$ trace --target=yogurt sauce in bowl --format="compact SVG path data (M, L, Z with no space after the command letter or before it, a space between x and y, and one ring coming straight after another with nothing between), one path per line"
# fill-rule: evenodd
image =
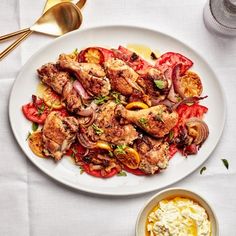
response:
M197 203L190 199L181 197L177 197L167 200L161 200L156 207L152 210L148 216L146 226L146 234L152 236L158 235L159 236L178 236L182 235L195 236L211 236L211 224L208 216L205 209Z
M219 225L215 213L207 201L203 197L198 195L198 194L186 189L176 188L170 188L159 192L149 199L139 213L136 223L136 236L219 236Z

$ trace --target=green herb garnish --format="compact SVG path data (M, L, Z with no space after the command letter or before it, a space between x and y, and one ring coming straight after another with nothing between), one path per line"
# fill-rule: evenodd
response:
M108 154L110 157L113 157L114 155L112 151L109 151Z
M169 140L172 140L174 137L174 131L172 129L169 133Z
M163 80L154 80L154 82L157 88L161 89L165 88L165 84Z
M118 173L117 176L127 176L127 173L123 171L122 171Z
M100 96L96 97L94 101L96 103L94 104L100 105L104 103L109 100L109 97L107 96Z
M73 151L70 156L74 159L75 157L75 153Z
M206 169L205 165L204 167L201 168L200 172L201 176L202 174Z
M224 165L228 170L229 168L229 164L227 160L225 159L221 159Z
M26 141L29 139L32 133L30 132L28 132L26 139Z
M78 55L78 48L76 48L73 52L73 54Z
M142 126L146 126L148 122L149 121L145 118L141 118L140 117L139 122Z
M80 170L80 174L83 174L84 172L84 170L82 166L79 166Z
M117 104L120 104L121 102L120 98L119 100L120 93L116 92L112 92L111 95L115 100L116 105Z
M93 123L92 127L97 135L102 135L100 134L104 133L104 131L96 125L94 124Z
M35 132L38 128L39 125L37 123L33 122L32 125L32 131Z
M164 122L161 116L160 115L156 115L155 118L157 121L164 123Z
M115 154L126 154L125 149L127 146L124 144L120 145L117 145L117 148L115 150Z
M37 109L38 115L42 115L43 111L44 113L45 108L45 104L43 102L42 104L39 108L38 106Z

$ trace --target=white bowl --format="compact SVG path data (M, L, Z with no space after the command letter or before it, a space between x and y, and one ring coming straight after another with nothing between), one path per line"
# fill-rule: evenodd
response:
M197 194L191 191L185 189L175 188L171 188L164 190L155 194L152 198L147 201L145 205L141 210L138 216L136 223L136 236L145 236L146 221L149 214L152 209L162 200L167 199L165 198L183 197L191 199L197 203L205 209L207 213L212 226L212 235L210 236L217 236L219 235L218 224L216 216L209 204L207 203L205 199Z

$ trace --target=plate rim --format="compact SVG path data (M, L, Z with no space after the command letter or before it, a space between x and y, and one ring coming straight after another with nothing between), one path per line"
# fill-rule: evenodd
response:
M39 55L44 50L52 45L56 42L75 34L79 34L87 31L100 30L110 28L126 28L126 29L130 28L141 31L150 31L153 33L162 35L176 41L182 45L187 49L194 52L195 55L199 57L212 73L215 81L220 90L222 96L223 102L222 100L223 105L221 125L218 139L217 139L214 147L207 156L203 162L201 162L201 165L207 161L210 157L218 145L222 135L225 126L226 116L226 98L219 79L212 67L205 59L201 54L182 40L165 32L161 31L151 28L141 26L129 25L118 25L107 25L88 27L80 30L76 30L66 34L54 39L50 42L43 46L29 57L21 68L14 81L10 92L8 106L8 114L10 126L13 133L15 139L26 157L38 168L45 174L60 183L67 186L82 192L99 195L106 196L127 196L138 195L152 192L156 191L160 191L174 184L183 180L196 171L198 167L195 168L187 174L182 178L174 180L162 187L154 189L150 187L144 190L133 192L119 193L117 192L113 193L110 191L105 190L104 192L97 190L92 190L86 187L76 186L69 182L63 179L58 178L52 174L51 174L49 170L45 169L38 164L34 159L28 156L21 145L18 139L12 123L11 109L13 100L13 92L17 81L21 76L21 75L30 62Z

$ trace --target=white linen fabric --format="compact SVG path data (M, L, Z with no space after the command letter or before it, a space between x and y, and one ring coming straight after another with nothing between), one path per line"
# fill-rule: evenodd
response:
M134 235L136 216L146 200L151 197L153 193L136 196L118 198L92 195L70 189L48 177L32 164L23 153L13 137L8 118L8 101L12 85L21 67L29 58L33 54L48 42L53 41L52 37L34 34L0 63L0 162L0 236L48 236L55 235L62 236L66 235L71 236L75 235L92 236L129 236ZM221 140L212 155L204 165L208 168L201 176L198 169L190 176L174 185L187 188L196 191L208 200L216 212L219 222L221 236L236 235L235 225L236 213L236 160L234 156L236 152L235 138L236 128L236 76L236 38L222 38L208 32L204 25L202 17L205 0L174 0L170 1L162 0L155 1L151 0L88 0L83 12L84 16L83 28L101 25L115 25L119 24L141 26L150 28L165 32L185 42L200 53L212 66L219 78L226 96L227 114L226 125ZM45 0L34 1L30 0L0 0L0 35L30 26L42 12ZM226 158L229 163L229 171L225 168L221 159ZM6 47L9 42L0 44L0 50Z

